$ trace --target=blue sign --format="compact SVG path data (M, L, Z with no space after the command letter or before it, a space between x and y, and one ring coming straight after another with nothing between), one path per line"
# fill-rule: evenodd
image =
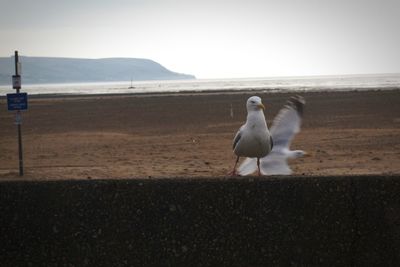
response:
M7 94L7 98L8 108L9 111L18 110L26 110L28 106L27 97L27 93L16 93L12 94Z

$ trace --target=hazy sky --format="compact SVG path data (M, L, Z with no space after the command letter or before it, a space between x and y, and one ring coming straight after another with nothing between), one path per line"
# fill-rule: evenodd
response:
M153 59L173 71L193 74L200 78L221 78L345 74L400 72L400 0L245 0L239 1L201 0L14 0L0 0L0 57L9 56L17 49L22 55L37 56L98 58L113 57L136 57Z

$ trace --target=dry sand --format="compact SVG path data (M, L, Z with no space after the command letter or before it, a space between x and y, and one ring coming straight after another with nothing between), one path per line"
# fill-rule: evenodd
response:
M266 105L266 116L269 124L292 93L254 93L238 92L233 93L212 93L157 95L74 96L62 97L32 97L29 101L29 110L23 112L23 138L25 175L23 179L18 176L18 164L16 130L13 113L6 110L6 99L0 98L0 180L33 179L83 179L106 178L185 177L224 177L232 168L235 158L232 149L232 139L246 117L245 102L250 95L258 94ZM400 174L400 90L389 91L319 92L301 93L307 101L302 129L292 144L292 149L302 149L310 152L313 156L292 161L291 165L296 175ZM233 119L231 115L231 104L233 109Z

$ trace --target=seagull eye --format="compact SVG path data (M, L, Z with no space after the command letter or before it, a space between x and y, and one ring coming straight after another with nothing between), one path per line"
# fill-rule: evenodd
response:
M255 104L255 101L251 101L252 104Z

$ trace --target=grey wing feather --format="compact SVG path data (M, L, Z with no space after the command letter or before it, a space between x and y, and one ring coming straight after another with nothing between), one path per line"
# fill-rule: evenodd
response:
M303 109L305 102L303 98L299 97L292 97L288 102L279 112L275 118L272 125L271 129L271 133L275 148L288 148L295 134L297 134L300 130L301 121L302 117Z
M241 131L243 127L243 125L236 134L233 141L233 148L234 150L241 137Z

